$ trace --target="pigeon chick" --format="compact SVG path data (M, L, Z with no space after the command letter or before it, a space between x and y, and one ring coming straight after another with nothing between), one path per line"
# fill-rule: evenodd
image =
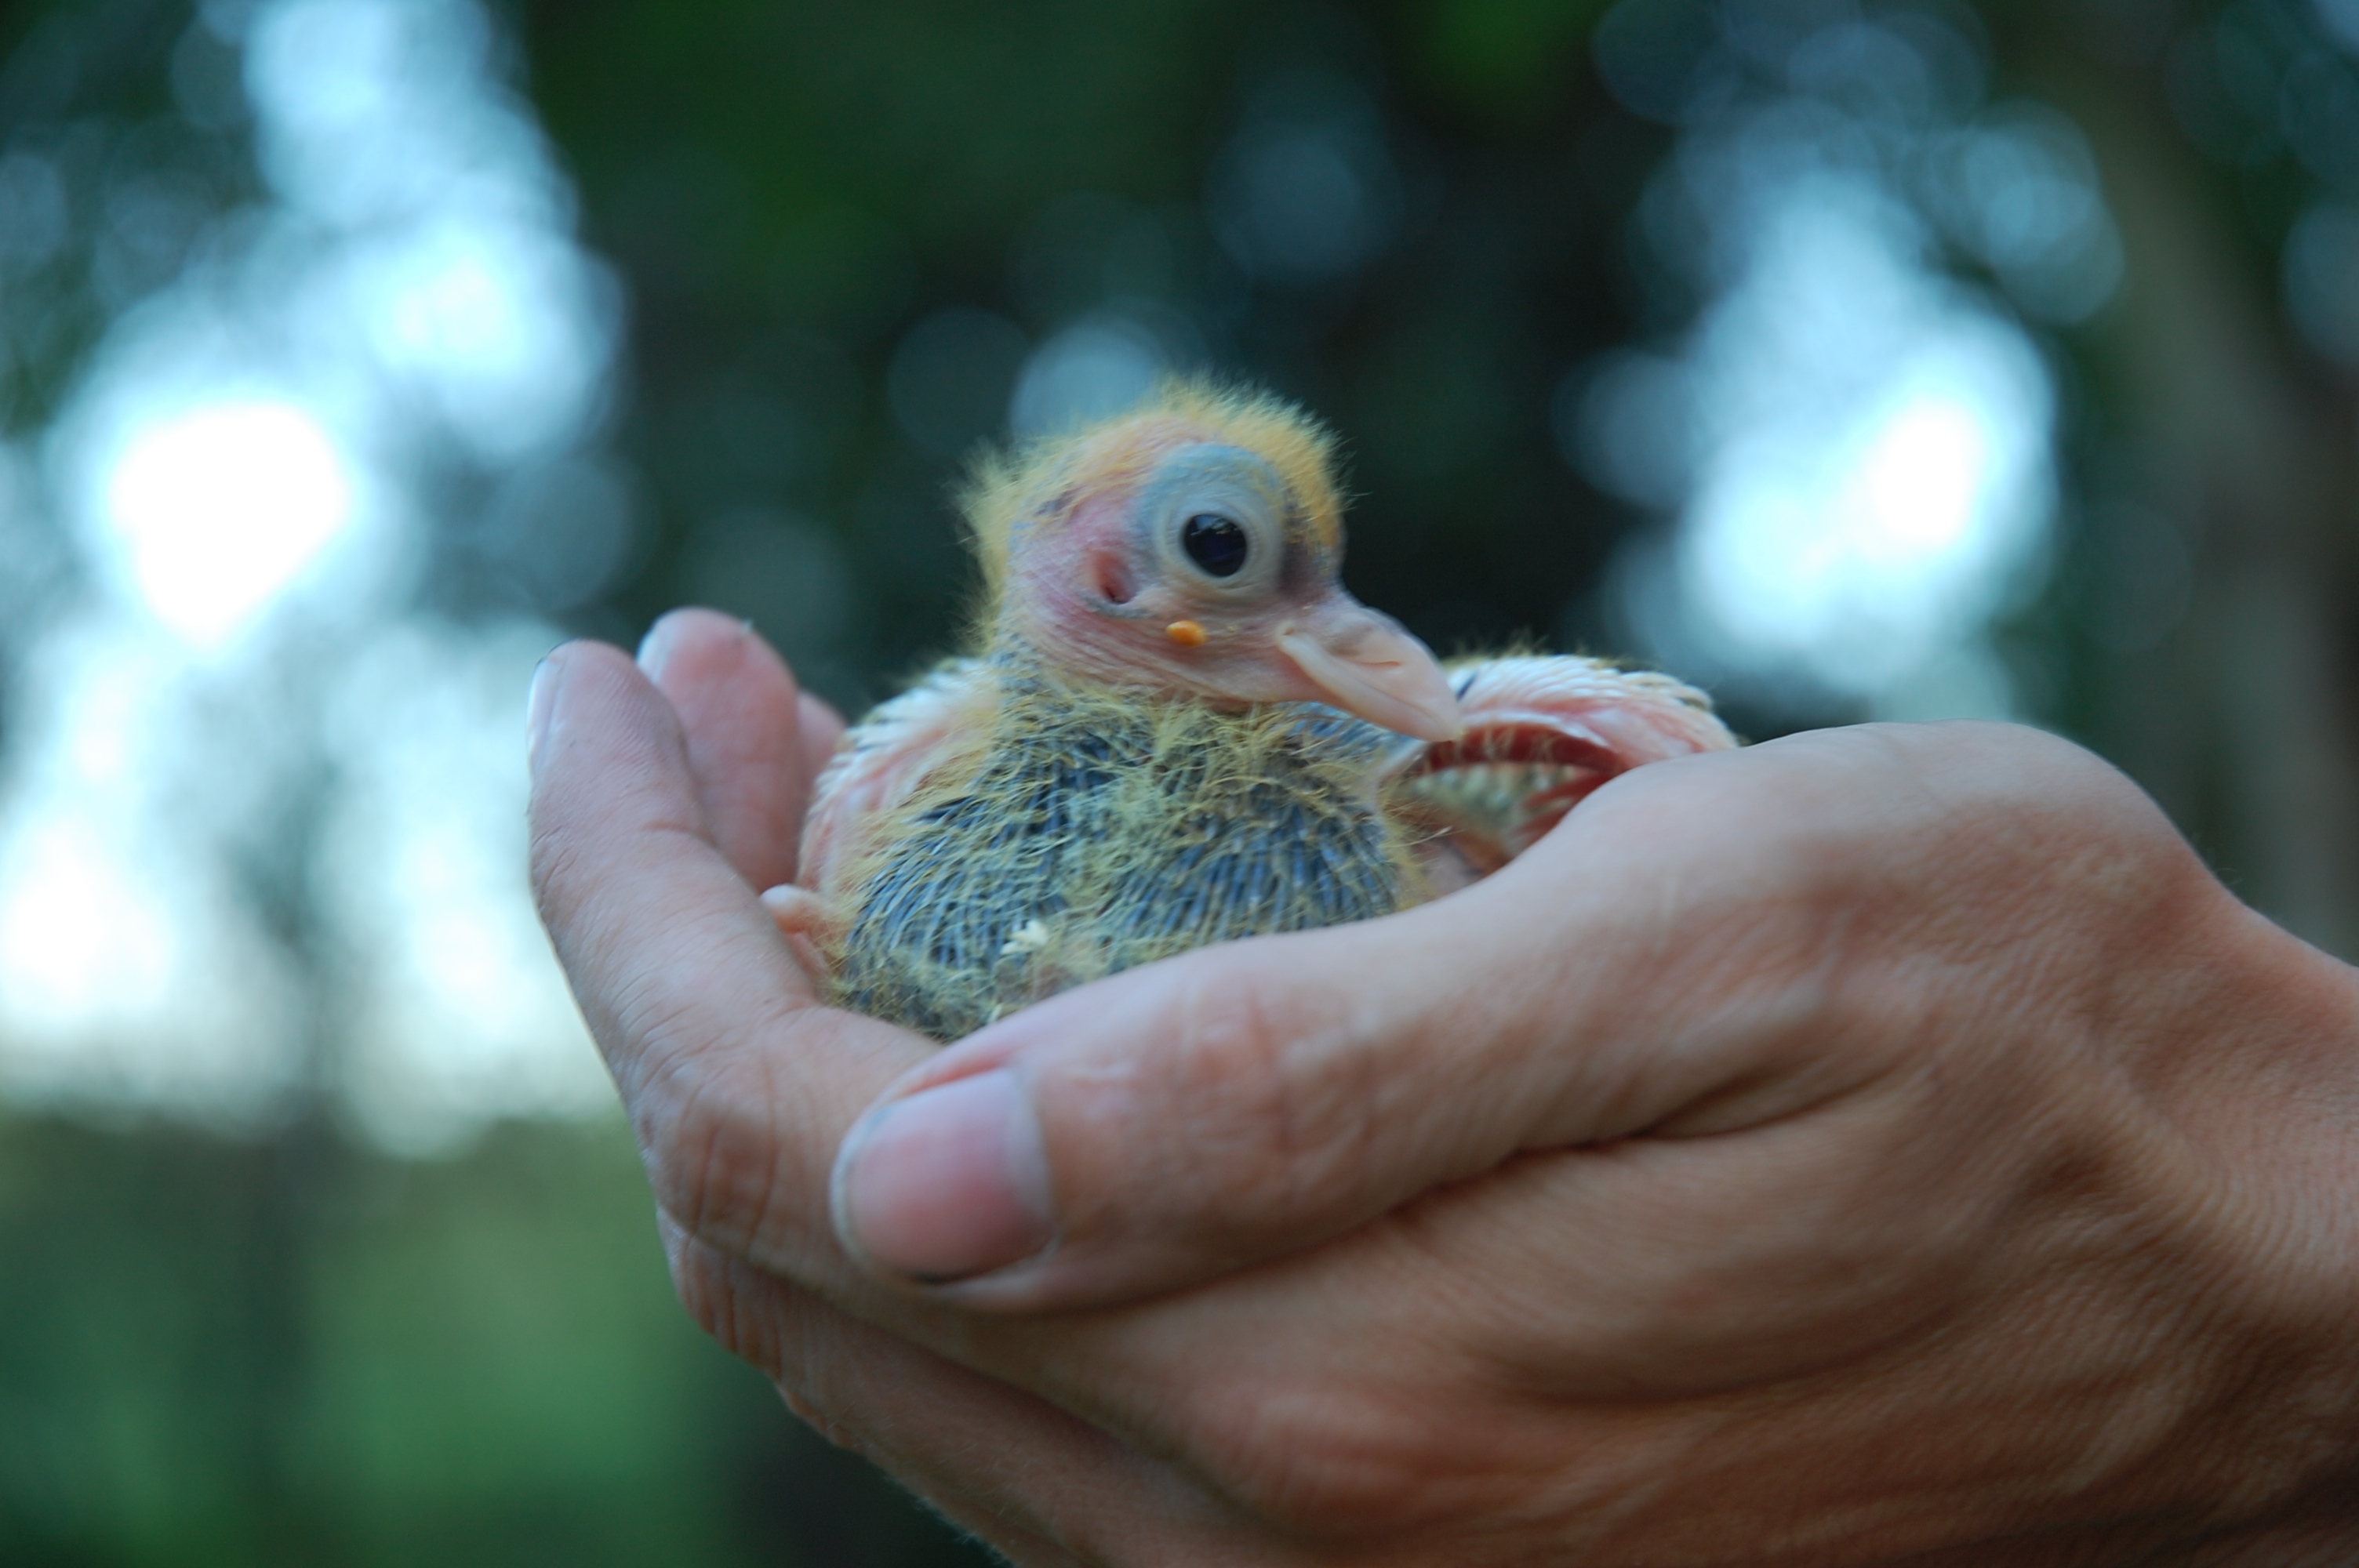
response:
M1057 990L1212 942L1381 916L1453 890L1505 864L1604 779L1647 761L1734 744L1701 694L1668 677L1574 657L1514 656L1441 665L1395 621L1353 600L1338 580L1343 540L1331 435L1299 409L1268 396L1181 383L1135 412L983 466L964 502L986 589L973 655L949 663L856 724L819 783L805 828L802 887L773 889L765 900L842 1004L949 1041Z

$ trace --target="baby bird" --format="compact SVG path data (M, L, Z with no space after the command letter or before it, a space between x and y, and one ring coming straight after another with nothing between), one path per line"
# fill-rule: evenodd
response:
M1343 541L1331 435L1301 411L1268 395L1178 383L1136 411L984 466L963 500L986 590L972 656L950 662L856 724L818 784L805 829L802 887L773 889L765 901L842 1004L950 1041L1061 989L1216 941L1383 916L1464 885L1506 863L1603 780L1644 762L1734 744L1701 695L1670 678L1577 657L1515 656L1462 661L1447 670L1396 621L1353 600L1338 580Z

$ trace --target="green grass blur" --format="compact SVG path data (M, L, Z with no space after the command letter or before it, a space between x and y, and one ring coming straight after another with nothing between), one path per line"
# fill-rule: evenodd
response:
M457 1159L421 1162L373 1155L324 1132L257 1141L11 1118L0 1124L0 1560L18 1568L327 1563L456 1568L666 1563L862 1568L983 1561L909 1498L792 1421L763 1378L709 1344L675 1303L657 1244L647 1182L621 1127L505 1126Z

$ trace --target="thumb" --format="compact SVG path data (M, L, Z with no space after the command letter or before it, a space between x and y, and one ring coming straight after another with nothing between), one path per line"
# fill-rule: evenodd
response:
M1532 852L1476 888L1381 921L1210 947L1066 993L996 1023L911 1073L847 1137L832 1179L836 1228L848 1248L879 1271L937 1287L965 1303L1016 1309L1105 1303L1170 1290L1338 1236L1434 1188L1481 1175L1528 1151L1579 1146L1679 1122L1712 1103L1715 1128L1789 1108L1798 1075L1764 1071L1764 1052L1805 1044L1804 996L1771 997L1810 966L1774 959L1772 925L1745 914L1774 877L1707 871L1715 845L1651 825L1691 817L1692 804L1659 809L1643 777L1726 765L1708 756L1649 768L1608 786ZM1750 992L1769 1029L1716 1028L1696 999L1716 985L1721 1001Z

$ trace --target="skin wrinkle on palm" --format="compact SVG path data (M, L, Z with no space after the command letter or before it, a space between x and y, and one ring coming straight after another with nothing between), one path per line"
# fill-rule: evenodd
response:
M1051 1000L950 1051L821 1007L749 889L693 838L641 835L701 795L746 816L704 830L732 843L790 783L695 778L679 725L784 725L798 705L788 676L766 656L667 663L660 694L607 649L559 653L535 806L542 897L603 1044L627 1083L658 1049L709 1083L755 1051L788 1074L774 1104L737 1107L721 1192L679 1162L711 1141L639 1109L658 1191L696 1232L676 1239L675 1271L690 1308L827 1424L1021 1563L1522 1563L1542 1554L1647 1563L2141 1562L2348 1560L2355 1454L2347 1412L2354 1405L2346 1145L2359 1100L2346 1035L2353 975L2235 904L2136 790L2073 747L2006 727L1871 727L1658 765L1607 785L1516 865L1470 892L1388 920L1212 949ZM1062 1242L1028 1287L970 1303L861 1275L821 1218L834 1145L867 1104L986 1059L1021 1069L1058 1176ZM1175 1180L1210 1138L1245 1164L1279 1131L1335 1162L1329 1182L1261 1193L1258 1266L1217 1249L1251 1185ZM1201 1094L1239 1048L1306 1076L1276 1098ZM735 937L718 953L682 941L661 910L690 891ZM658 1042L615 1030L608 1000L662 997L671 1028ZM1272 1121L1281 1106L1371 1104L1381 1123ZM751 643L740 628L691 613L669 624L686 643ZM1471 1179L1456 1162L1505 1146L1536 1151Z

